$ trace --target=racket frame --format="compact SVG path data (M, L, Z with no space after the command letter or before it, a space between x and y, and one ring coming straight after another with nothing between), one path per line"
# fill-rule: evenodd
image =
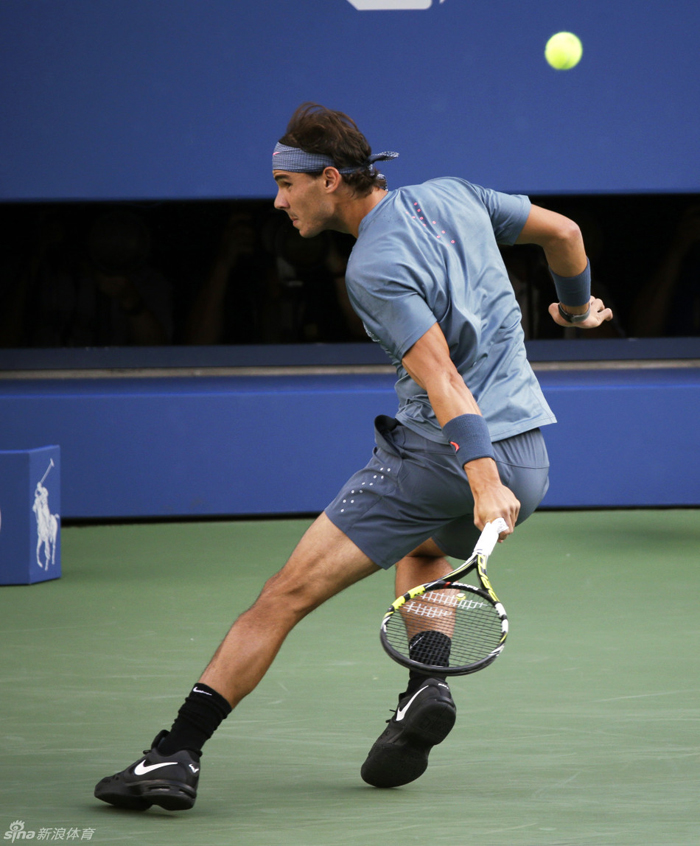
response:
M486 525L470 558L450 573L437 580L414 587L394 601L384 615L380 629L380 640L385 651L396 661L406 667L427 675L438 673L446 676L465 675L478 671L493 663L503 650L508 632L508 619L505 609L495 593L487 575L487 562L501 532L507 529L507 524L500 518L492 523ZM460 590L479 596L493 606L501 622L501 638L496 648L487 656L473 664L448 667L441 665L428 665L413 660L394 648L388 640L387 629L388 622L393 616L406 602L420 597L433 590L439 590L444 588ZM476 569L480 587L462 583L457 580Z

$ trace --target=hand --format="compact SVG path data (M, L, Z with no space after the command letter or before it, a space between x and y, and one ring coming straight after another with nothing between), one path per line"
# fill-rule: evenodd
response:
M508 525L509 530L500 534L499 538L501 542L514 530L520 510L520 502L510 489L503 485L500 479L495 461L491 457L473 460L464 466L474 498L474 522L478 529L482 531L487 522L492 522L501 516Z
M551 303L548 310L554 322L560 326L568 328L573 326L578 329L591 329L596 328L604 322L612 320L613 316L612 310L606 307L601 299L591 296L590 301L590 312L588 317L585 321L574 324L568 322L559 314L558 303Z

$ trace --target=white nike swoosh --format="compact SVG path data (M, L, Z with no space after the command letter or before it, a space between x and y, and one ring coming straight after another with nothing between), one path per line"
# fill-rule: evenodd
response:
M177 765L178 762L168 762L149 765L145 765L145 758L144 761L139 762L133 770L134 774L139 776L147 774L152 771L159 769L159 768Z
M420 693L428 689L428 685L418 690L404 707L397 709L396 714L396 721L401 721L404 717L407 711L413 702Z
M212 694L207 691L202 690L200 689L195 685L192 692L211 696Z

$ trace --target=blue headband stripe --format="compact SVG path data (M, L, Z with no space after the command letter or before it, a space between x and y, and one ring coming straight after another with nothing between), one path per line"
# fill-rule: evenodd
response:
M336 167L332 159L324 154L310 153L305 151L300 148L292 147L277 143L272 158L272 169L290 172L313 173L321 171L327 167ZM384 161L396 158L399 154L395 152L385 152L369 156L365 163L359 165L337 169L340 173L344 175L353 173L364 168L369 168L370 172L374 172L373 163L377 161Z

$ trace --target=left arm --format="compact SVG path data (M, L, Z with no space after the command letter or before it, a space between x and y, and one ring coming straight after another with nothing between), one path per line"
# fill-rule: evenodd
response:
M551 270L559 276L572 277L581 274L587 266L587 259L581 231L576 223L562 215L533 205L526 222L516 242L518 244L536 244L542 247ZM589 304L583 305L572 305L562 302L564 309L572 315L583 314L590 305L590 314L586 320L576 324L576 328L589 329L596 328L603 322L611 320L613 316L611 309L606 308L602 300L591 296ZM548 310L557 325L567 327L571 325L559 315L558 303L552 303Z
M439 324L435 323L408 351L402 359L403 366L414 381L426 391L433 410L441 427L454 418L464 414L481 414L477 402L450 358L448 345ZM512 492L502 484L495 461L491 458L479 458L465 464L464 468L474 497L474 522L480 530L487 523L503 516L512 533L519 513L520 503Z

